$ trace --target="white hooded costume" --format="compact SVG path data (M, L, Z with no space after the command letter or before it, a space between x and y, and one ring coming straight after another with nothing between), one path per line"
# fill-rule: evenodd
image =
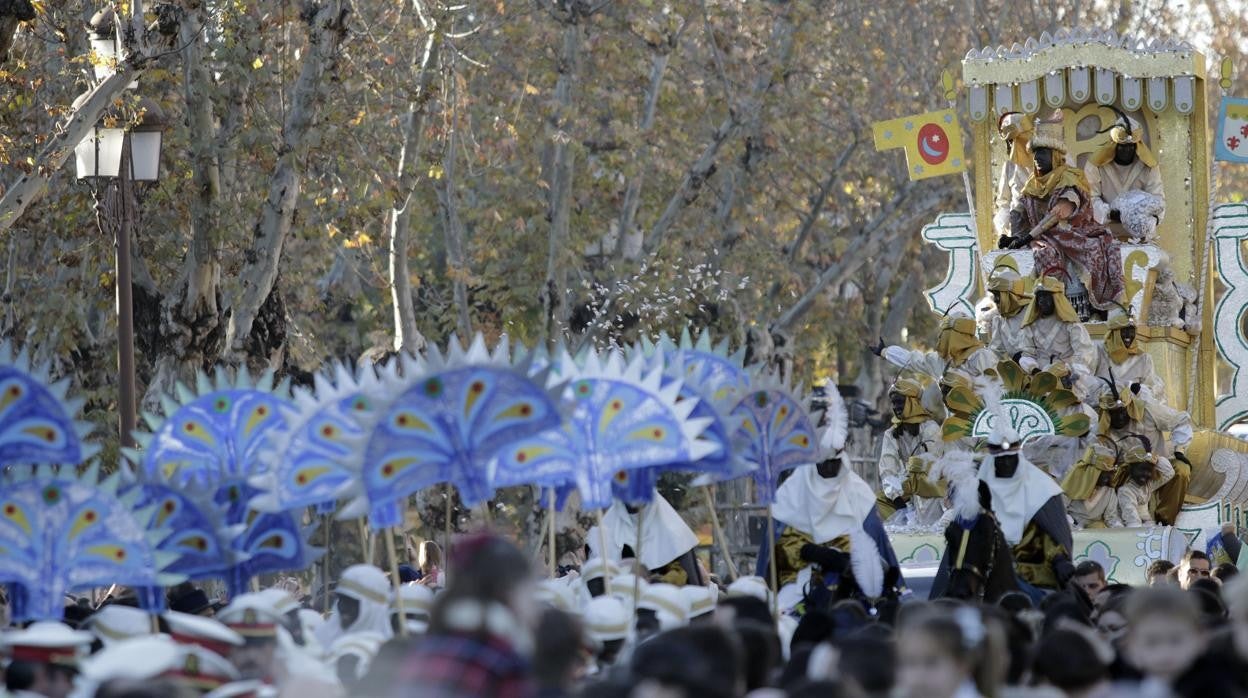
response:
M591 528L586 539L591 558L602 556L598 548L602 546L605 537L606 553L605 558L617 563L621 560L623 547L638 548L638 524L641 532L640 549L633 552L639 556L641 564L649 571L661 570L695 548L698 543L698 538L671 505L656 490L650 503L645 505L635 514L630 514L624 504L617 500L608 509L601 520L602 532L596 527Z
M389 610L392 591L385 573L371 565L359 564L347 568L342 575L335 590L336 594L349 597L359 602L359 615L349 627L343 628L337 599L329 619L315 633L321 648L330 649L337 639L344 635L360 632L376 633L386 639L393 636Z

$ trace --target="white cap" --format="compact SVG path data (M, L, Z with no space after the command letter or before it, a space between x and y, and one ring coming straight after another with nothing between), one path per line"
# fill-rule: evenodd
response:
M712 586L688 585L679 588L689 605L689 618L693 619L713 612L717 605L719 593L717 588Z
M619 567L611 560L607 560L601 557L595 557L586 561L581 568L580 574L582 579L586 582L595 579L600 579L604 577L604 572L612 577L617 576L620 571Z
M256 593L262 598L269 602L276 611L281 615L285 615L300 608L299 602L291 593L284 589L276 587L272 587Z
M624 639L629 635L631 617L627 608L623 602L613 597L604 596L592 599L585 608L583 621L586 631L590 638L598 642L605 642Z
M644 595L649 583L643 578L638 577L632 574L622 574L614 577L611 582L610 586L611 596L621 600L630 608L634 605L634 582L638 587L637 593L639 598Z
M137 608L115 604L109 604L96 611L87 621L87 629L94 633L106 647L121 640L152 634L152 617L146 612Z
M220 621L214 618L168 610L163 616L174 641L183 644L200 646L220 654L227 654L230 646L241 646L245 642L243 636Z
M84 680L97 683L118 679L144 680L159 676L175 667L184 654L183 647L177 644L167 635L149 635L117 641L82 662L81 675Z
M656 583L648 586L642 595L637 609L646 609L654 611L660 623L660 628L664 631L687 625L689 616L689 605L679 588L672 584Z
M335 592L362 601L388 605L392 594L392 589L389 579L385 573L375 566L364 564L359 564L348 567L344 570L335 588Z
M277 627L283 624L284 619L273 605L272 600L259 593L247 593L234 598L228 605L217 613L216 618L245 638L275 638L277 634Z
M417 634L424 634L427 630L431 611L435 596L433 590L426 586L415 583L409 583L399 586L399 592L402 596L403 604L403 611L408 629ZM390 606L391 614L399 613L397 603Z
M74 630L65 623L50 621L38 621L23 629L0 634L0 644L11 659L35 663L52 664L76 665L81 653L93 641L93 636L87 632Z
M770 591L765 580L758 576L744 576L735 580L727 587L726 592L727 597L753 597L766 602L770 602Z
M564 581L560 579L543 579L538 584L534 593L536 600L566 613L579 614L579 610L574 590Z

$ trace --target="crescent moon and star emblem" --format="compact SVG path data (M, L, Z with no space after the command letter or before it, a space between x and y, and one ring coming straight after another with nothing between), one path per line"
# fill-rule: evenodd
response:
M934 123L927 123L920 128L917 134L917 141L919 153L923 160L930 165L937 165L945 161L949 155L949 139L943 127Z

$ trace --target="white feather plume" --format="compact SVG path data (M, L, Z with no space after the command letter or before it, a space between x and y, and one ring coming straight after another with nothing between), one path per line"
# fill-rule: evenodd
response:
M826 457L832 457L844 449L848 434L848 410L836 384L829 381L825 388L826 398L826 406L824 414L826 423L820 435L820 445Z
M979 512L978 479L978 468L973 453L963 450L950 450L932 464L927 477L930 482L935 483L943 478L952 487L953 497L953 508L959 518L966 520L974 518Z
M1009 443L1016 445L1021 440L1003 404L1004 396L1004 388L1001 382L993 376L984 374L975 379L975 391L984 404L984 409L990 412L993 418L993 428L988 437L988 443L995 444Z
M850 533L850 562L854 578L858 585L865 595L873 598L881 596L883 592L884 576L884 564L874 539L862 529L858 528Z

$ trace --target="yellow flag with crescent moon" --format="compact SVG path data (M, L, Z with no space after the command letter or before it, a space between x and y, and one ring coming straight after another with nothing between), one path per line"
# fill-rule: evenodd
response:
M881 151L896 148L905 148L909 179L914 180L963 172L966 168L960 124L953 108L878 122L873 124L874 143L877 150Z

